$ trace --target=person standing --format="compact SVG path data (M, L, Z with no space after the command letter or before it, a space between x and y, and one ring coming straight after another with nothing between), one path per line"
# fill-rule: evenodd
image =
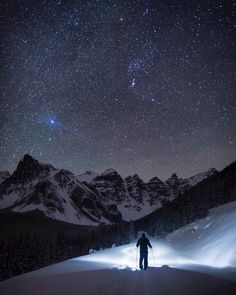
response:
M145 235L145 233L143 233L141 237L137 242L136 247L140 247L140 253L139 266L142 271L142 269L146 270L148 266L148 247L151 248L152 248L152 244L151 246L150 242ZM144 266L143 264L144 261Z

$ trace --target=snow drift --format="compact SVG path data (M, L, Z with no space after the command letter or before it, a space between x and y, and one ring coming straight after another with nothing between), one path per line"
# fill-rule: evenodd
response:
M209 215L173 232L167 236L166 241L171 244L187 257L189 257L194 263L216 267L236 267L236 230L235 232L236 224L236 202L232 202L216 208L211 209Z

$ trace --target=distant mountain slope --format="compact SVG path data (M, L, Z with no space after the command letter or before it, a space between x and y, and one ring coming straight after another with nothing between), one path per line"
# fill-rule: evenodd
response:
M139 220L135 223L137 230L147 230L151 235L156 236L163 237L174 230L192 222L199 218L205 217L210 209L226 203L228 203L236 200L236 162L234 162L218 173L215 173L209 177L200 182L189 190L187 190L181 195L175 198L172 202Z
M84 181L97 196L104 202L109 204L111 202L117 204L118 208L122 215L124 221L136 220L150 213L166 204L168 202L172 200L180 194L190 189L198 183L207 178L217 173L217 169L211 169L203 173L198 174L188 179L179 178L175 173L165 182L156 177L154 177L145 183L137 174L131 175L123 179L115 169L108 169L100 175L98 175L93 172L87 172L83 175L79 175L79 179Z
M100 174L90 171L78 176L67 170L54 168L52 165L40 163L29 155L25 155L12 175L6 172L0 173L1 180L0 185L0 209L5 210L11 210L15 212L26 212L37 210L43 212L45 216L66 222L83 225L97 225L102 223L106 224L115 222L135 220L139 219L149 214L173 200L178 196L189 190L205 179L217 174L218 173L214 168L186 179L179 178L174 172L170 178L165 181L160 180L158 177L154 177L145 183L137 174L131 175L123 179L115 169L109 169Z

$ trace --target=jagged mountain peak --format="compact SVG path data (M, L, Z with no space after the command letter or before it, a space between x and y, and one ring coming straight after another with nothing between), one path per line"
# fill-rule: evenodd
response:
M56 170L52 165L40 163L38 160L34 159L31 155L27 154L25 154L22 160L21 159L17 167L17 168L12 175L11 178L15 180L15 182L20 183L28 181L30 181L41 174L48 174L50 170Z
M22 160L19 162L16 170L19 170L27 168L32 169L37 169L38 167L51 169L56 170L52 165L39 162L38 160L34 158L30 155L29 154L25 154Z
M178 177L176 173L174 172L171 176L170 178L173 179L178 179Z
M167 184L171 185L176 183L180 180L179 179L176 173L173 173L170 178L169 177L166 181Z
M22 160L20 160L20 161L17 168L19 167L19 168L23 166L26 166L39 165L39 161L35 159L30 155L29 154L25 154Z
M117 174L119 173L115 170L116 169L111 168L110 168L106 170L102 173L100 174L103 175Z
M144 182L140 177L138 174L134 174L133 176L134 177L132 178L138 182L142 182L143 183Z
M159 179L159 178L155 176L156 177L151 178L149 181L149 183L163 183L163 181Z

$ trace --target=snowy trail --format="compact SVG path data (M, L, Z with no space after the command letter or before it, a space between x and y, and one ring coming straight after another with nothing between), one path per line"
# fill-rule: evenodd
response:
M133 243L96 252L96 253L72 259L56 264L1 282L0 287L1 295L7 295L11 294L18 295L58 295L69 294L96 295L100 294L107 295L113 294L142 295L176 295L181 294L202 295L218 295L236 295L236 289L236 215L236 201L212 210L208 216L184 227L168 235L165 241L151 240L155 261L151 251L149 251L149 267L147 271L137 271L137 249Z
M134 243L101 251L88 255L72 259L37 270L5 281L0 284L1 295L6 295L10 294L19 295L59 295L69 294L95 295L101 294L105 295L118 294L150 295L154 294L167 295L183 294L200 295L202 294L213 295L219 294L236 295L236 268L232 269L218 269L203 267L193 264L173 248L168 242L151 240L154 249L154 253L160 253L156 255L155 264L150 251L149 257L150 266L147 271L140 271L136 269L136 248Z
M146 295L152 295L156 294L163 295L186 294L199 295L203 294L212 295L223 294L232 295L236 295L236 284L221 278L217 278L208 274L166 267L160 268L150 268L146 271L134 271L127 269L120 270L116 269L112 269L85 271L78 272L74 271L65 273L51 274L39 276L26 276L23 278L20 277L8 280L0 284L1 294L4 295L8 294L41 295L61 295L65 294L76 295L80 294L87 295L98 295L102 294L107 295L124 294L135 295L139 294Z

